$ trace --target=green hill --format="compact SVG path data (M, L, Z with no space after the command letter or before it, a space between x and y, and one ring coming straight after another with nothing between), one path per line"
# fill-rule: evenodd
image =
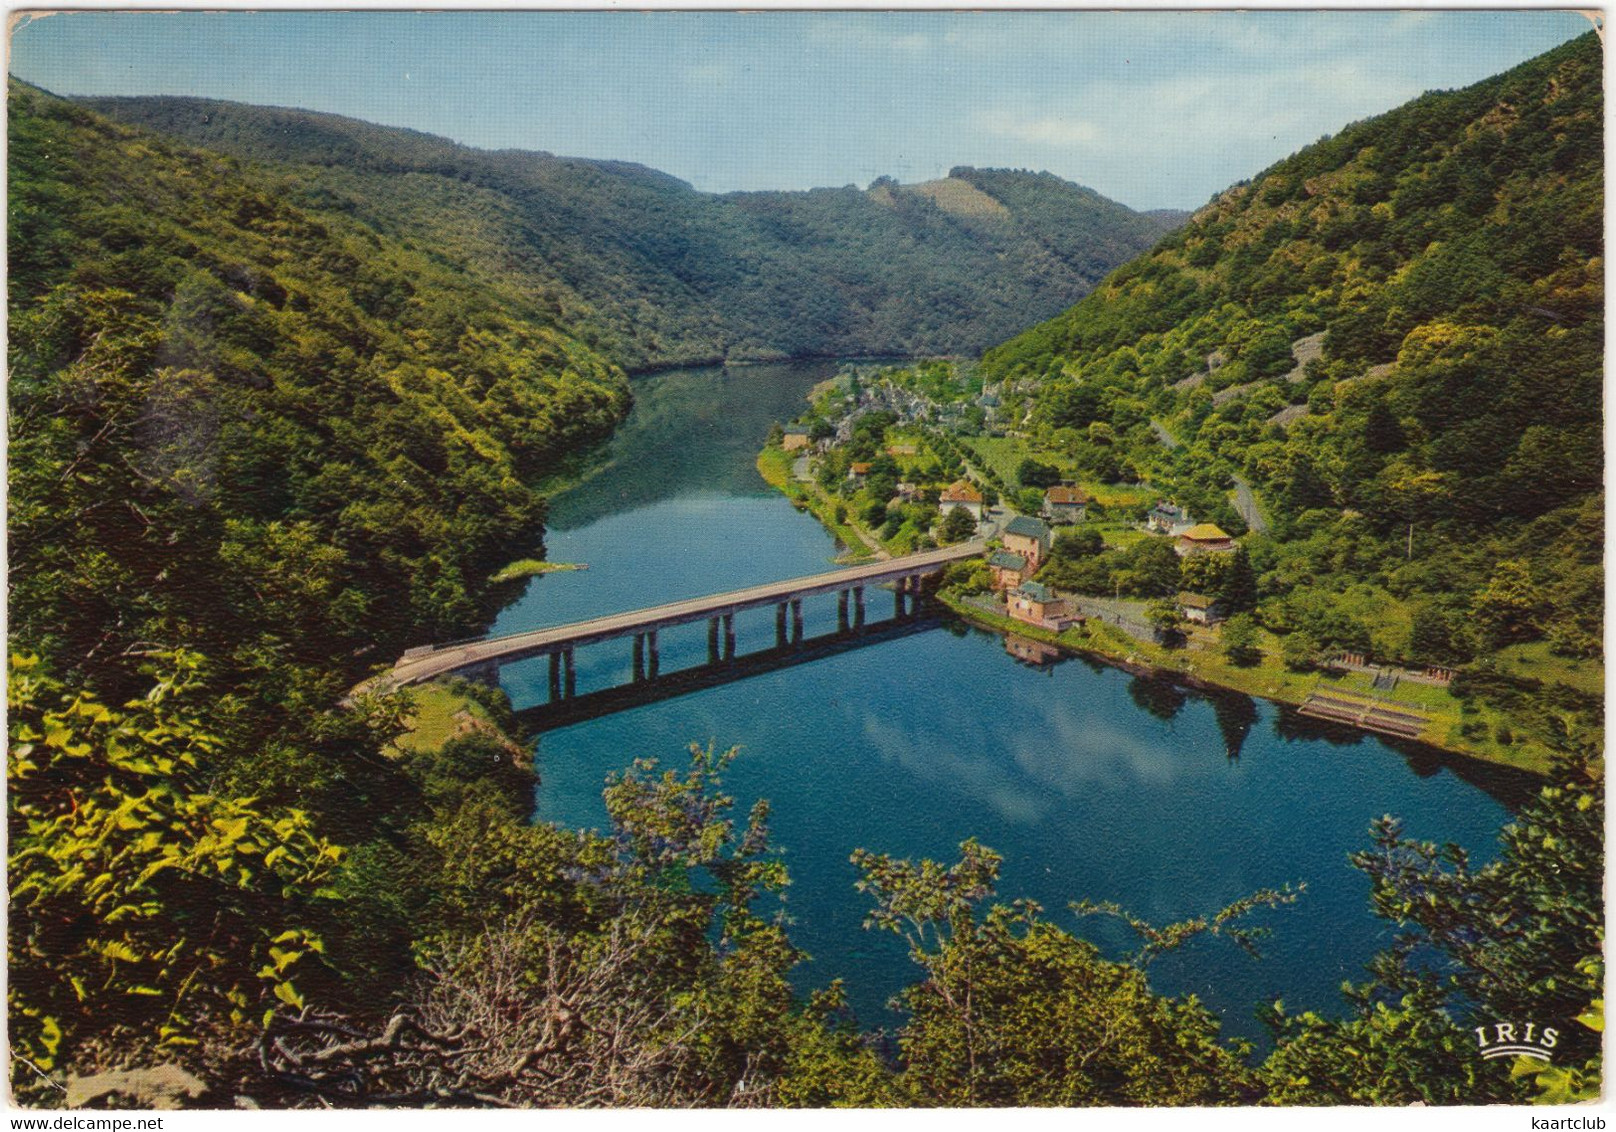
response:
M232 159L114 123L87 109L13 82L10 92L10 572L12 641L104 680L139 663L115 659L142 644L193 645L260 678L292 659L319 660L338 681L364 669L370 645L386 657L409 641L463 632L475 622L484 579L514 543L538 535L545 509L537 485L608 434L629 404L623 373L571 334L542 296L457 265L453 249L422 252L308 199L288 202L278 181Z
M1545 678L1577 704L1575 658L1598 656L1602 631L1603 144L1600 43L1590 34L1507 73L1459 91L1428 94L1389 114L1351 125L1219 195L1150 253L1122 267L1070 310L985 353L981 375L1033 413L1035 439L1085 467L1131 466L1218 521L1240 525L1225 497L1238 475L1254 486L1274 531L1250 544L1262 576L1260 616L1276 632L1306 631L1322 649L1357 644L1387 658L1440 664L1486 659L1480 670L1499 696ZM1538 639L1536 673L1513 662ZM1325 615L1325 607L1357 611L1356 626ZM1153 418L1180 447L1164 448Z
M98 112L248 160L278 163L297 199L345 211L381 233L425 246L453 248L536 293L550 294L570 320L592 325L596 342L632 369L706 360L796 356L973 353L1074 302L1115 266L1149 247L1181 218L1141 214L1048 174L958 168L942 181L910 187L883 178L867 191L851 187L800 192L701 193L678 179L637 165L517 151L483 152L426 135L323 114L183 98L85 99Z

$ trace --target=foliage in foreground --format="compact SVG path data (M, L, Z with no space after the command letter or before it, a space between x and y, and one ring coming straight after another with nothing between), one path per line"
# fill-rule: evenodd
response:
M1255 941L1237 917L1295 896L1264 891L1216 915L1157 930L1130 918L1145 943L1134 959L1112 960L1025 901L992 902L999 856L970 840L953 866L856 853L873 909L866 926L903 935L920 978L898 997L907 1017L892 1043L859 1030L836 985L801 998L787 979L798 958L777 900L790 878L769 837L765 802L738 821L721 779L731 756L696 747L682 771L642 761L607 784L608 833L592 836L528 822L529 773L516 773L503 743L477 734L405 763L425 805L390 856L372 845L351 858L312 836L302 814L260 813L251 801L198 794L195 766L212 741L195 714L189 661L179 657L144 700L115 711L63 690L21 659L12 675L12 1022L19 1096L46 1104L105 1070L174 1065L195 1080L197 1104L245 1095L264 1105L730 1106L1323 1104L1471 1103L1585 1096L1598 1089L1603 795L1598 771L1572 760L1504 832L1498 860L1473 869L1462 852L1406 841L1390 818L1354 862L1371 877L1376 911L1413 929L1348 992L1348 1017L1268 1010L1276 1047L1257 1066L1198 1001L1156 995L1145 972L1151 955L1207 932ZM1529 1072L1479 1058L1472 1027L1518 1017L1561 1026L1557 1064ZM384 993L351 944L354 933L384 950L392 936L409 944ZM1108 906L1078 904L1078 913L1124 913Z

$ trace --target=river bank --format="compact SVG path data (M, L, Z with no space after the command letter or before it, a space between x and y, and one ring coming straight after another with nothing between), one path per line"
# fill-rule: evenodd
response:
M963 620L986 629L1039 641L1073 655L1094 658L1137 675L1168 678L1193 688L1232 691L1291 707L1301 707L1314 692L1330 691L1367 695L1367 679L1358 674L1296 673L1286 670L1276 656L1265 653L1260 664L1247 667L1233 665L1216 652L1168 649L1143 642L1097 620L1058 633L990 613L956 593L942 591L936 598ZM1433 726L1416 742L1449 754L1542 777L1550 772L1550 758L1530 750L1515 753L1518 757L1500 757L1499 753L1433 737L1437 729L1456 730L1461 702L1443 693L1454 708L1435 712ZM1359 729L1384 741L1396 741L1369 729ZM1430 711L1432 697L1423 697L1420 706Z
M1161 675L1196 686L1234 691L1292 707L1302 706L1312 694L1322 692L1367 697L1375 694L1368 677L1361 673L1295 672L1285 666L1276 651L1262 649L1260 662L1247 666L1233 664L1217 648L1168 648L1137 639L1095 618L1059 633L989 613L960 594L944 590L938 599L965 621L1001 633L1013 633L1072 653L1100 659L1131 671ZM1431 719L1417 742L1451 754L1540 776L1550 771L1552 753L1536 744L1495 742L1493 737L1508 733L1509 721L1485 704L1454 697L1444 689L1404 684L1396 703L1417 710ZM791 475L791 456L770 445L759 454L756 465L766 482L814 517L845 546L880 546L875 536L862 530L844 509L839 517L834 502L814 484L795 483ZM1487 739L1480 743L1467 738L1460 730L1481 731Z
M1482 860L1523 789L1497 769L1317 723L1251 696L1202 692L1069 650L1030 666L1006 636L946 613L928 632L866 634L863 643L778 669L736 665L733 679L546 729L533 741L534 819L566 829L609 829L602 785L638 756L680 766L691 741L743 752L725 772L724 789L741 809L770 799L770 832L789 853L791 941L813 957L792 978L803 994L841 977L852 1009L872 1026L897 1021L885 1004L915 977L906 946L896 937L862 928L870 907L849 856L859 848L907 859L952 860L959 843L972 836L1004 856L999 891L1061 909L1076 896L1118 903L1168 922L1207 913L1261 885L1306 881L1308 898L1285 911L1262 964L1250 964L1212 940L1153 963L1152 983L1165 993L1195 994L1221 1015L1229 1035L1264 1040L1249 1004L1280 997L1305 1009L1334 1010L1341 981L1358 977L1384 933L1346 856L1366 846L1366 825L1385 812L1403 817L1412 836L1464 845ZM828 364L700 371L635 382L636 407L613 443L613 467L554 499L544 558L591 567L530 577L490 632L520 632L821 572L844 551L826 525L759 474L759 447L774 422L793 420L809 390L836 372ZM574 657L579 694L632 683L632 651L621 641L580 647ZM547 664L537 659L503 666L499 682L518 715L549 700ZM695 624L658 635L663 675L707 664L706 626ZM736 617L737 657L772 649L777 629L770 609ZM422 709L423 743L456 735L465 705L440 702ZM805 640L837 633L836 601L804 601ZM1121 955L1132 937L1100 921L1086 926L1097 944ZM890 552L912 549L916 523L906 521ZM871 628L886 619L889 601L867 601ZM874 533L861 508L848 502L849 522Z

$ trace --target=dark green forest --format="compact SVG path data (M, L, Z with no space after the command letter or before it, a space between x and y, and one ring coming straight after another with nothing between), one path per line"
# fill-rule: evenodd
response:
M1604 711L1598 694L1510 671L1503 662L1520 654L1599 661L1603 631L1603 122L1600 43L1590 34L1505 74L1460 91L1429 94L1387 115L1351 125L1221 194L1148 254L1122 267L1074 308L985 353L981 372L1031 412L1037 437L1107 477L1141 476L1238 536L1247 526L1225 497L1238 477L1255 487L1272 529L1243 540L1259 582L1244 603L1303 666L1345 648L1412 665L1466 666L1454 690L1510 710L1521 730L1549 744L1569 731L1599 732ZM1067 581L1109 594L1118 560L1083 563Z
M882 178L867 191L851 186L799 192L702 193L673 177L639 165L518 151L485 152L426 135L323 114L184 98L85 99L97 112L247 160L275 163L291 199L350 213L377 231L440 255L443 251L546 295L581 333L631 370L711 361L817 356L973 354L1076 302L1109 271L1141 252L1183 218L1177 214L1141 214L1054 176L1007 170L954 169L945 180L910 187Z
M610 828L594 835L532 822L533 773L497 729L467 731L428 753L400 746L411 694L342 696L406 644L476 631L502 595L486 581L511 547L542 536L544 486L610 432L630 403L621 366L735 348L841 352L840 313L788 285L725 284L773 296L766 324L694 300L716 263L765 265L866 215L870 249L934 245L938 262L983 236L982 195L1015 214L994 241L1032 240L1082 288L1105 269L1060 217L1109 206L1049 178L956 169L952 187L706 198L645 169L453 149L435 139L310 116L172 101L138 105L230 136L181 142L14 83L9 89L9 1031L13 1095L26 1104L601 1106L1444 1104L1577 1099L1598 1091L1603 974L1603 775L1597 730L1567 728L1553 779L1504 832L1488 865L1378 823L1355 860L1397 940L1329 1016L1260 1003L1274 1042L1261 1059L1196 999L1152 992L1150 959L1196 936L1261 948L1251 912L1280 925L1292 892L1264 892L1186 923L1154 926L1093 905L1051 911L997 892L999 856L971 840L942 863L855 854L871 930L898 933L916 964L899 1028L871 1033L836 986L794 990L786 849L771 840L767 802L739 815L722 783L732 752L629 752L605 789ZM1439 489L1414 522L1419 576L1434 603L1519 557L1537 594L1597 573L1600 172L1598 48L1584 40L1495 81L1356 126L1226 195L1063 317L988 353L983 368L1014 383L1053 429L1108 420L1135 452L1185 476L1246 468L1279 506L1285 537L1319 554L1315 585L1392 558L1400 528L1373 509L1397 462ZM1327 333L1304 399L1319 411L1281 434L1214 412L1175 384L1218 349L1267 397L1274 340ZM1555 1065L1528 1072L1476 1057L1471 1025L1541 1013L1562 1023ZM1593 451L1536 503L1503 501L1533 427L1556 452ZM959 262L902 294L941 304L956 277L1016 314L1020 285ZM1293 244L1313 262L1309 182L1349 224L1312 275L1269 262ZM989 321L962 295L961 315L912 332L900 305L863 304L881 333L979 335ZM621 228L587 266L563 246L662 201L692 225ZM1141 934L1136 954L1108 958L1078 934L1086 916L1121 915ZM1452 159L1493 187L1490 203L1416 190ZM1451 261L1439 258L1424 300L1418 267L1461 244L1491 289L1443 291ZM1123 411L1162 415L1188 442L1182 457L1149 452ZM1587 649L1552 603L1502 625ZM503 695L466 684L459 692L517 736ZM756 259L717 255L697 235L734 226ZM575 228L526 230L539 198ZM839 255L833 242L795 262L804 279ZM1251 554L1263 586L1288 558ZM1352 389L1385 390L1377 424ZM823 337L774 338L817 318ZM1359 558L1334 547L1350 521ZM1394 359L1389 375L1339 384Z

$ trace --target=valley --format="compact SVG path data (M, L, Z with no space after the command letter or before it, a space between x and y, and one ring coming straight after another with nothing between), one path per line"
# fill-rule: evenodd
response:
M1603 45L1589 32L1496 75L1348 123L1185 211L1131 209L1060 175L984 164L833 189L707 192L641 163L474 146L335 114L163 94L67 97L13 77L8 88L8 1022L14 1098L22 1105L243 1108L1126 1107L1563 1104L1601 1095L1604 974ZM984 108L949 127L984 155L987 135L1138 154L1097 124ZM788 620L785 581L943 548L915 588L808 586ZM1525 1017L1554 1021L1559 1045L1508 1060L1477 1051L1476 1026ZM632 632L524 658L483 642L600 620ZM410 662L486 648L491 661L412 689L388 685ZM654 624L630 611L754 589L765 597ZM916 34L889 45L904 54L952 41Z

